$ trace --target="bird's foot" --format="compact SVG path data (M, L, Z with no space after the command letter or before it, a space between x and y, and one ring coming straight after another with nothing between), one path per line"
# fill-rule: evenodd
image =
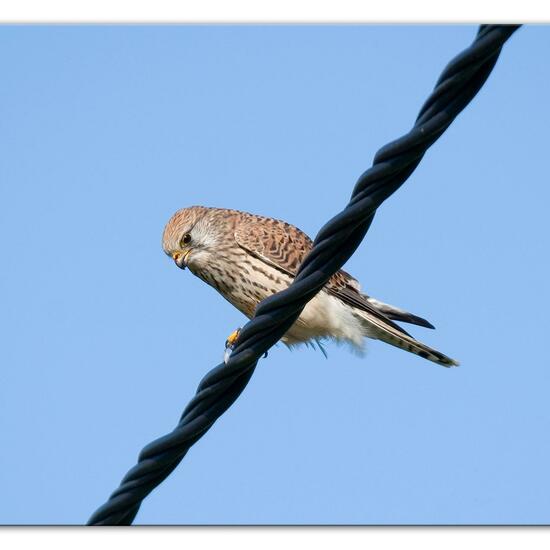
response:
M235 344L240 334L241 328L239 327L229 335L225 342L224 361L226 365L231 354Z
M241 328L239 327L229 335L225 343L224 359L224 363L228 364L227 363L232 352L235 344L241 332ZM265 359L268 355L267 350L263 356Z
M225 343L225 348L228 349L233 349L234 345L240 334L241 328L239 327L229 335Z

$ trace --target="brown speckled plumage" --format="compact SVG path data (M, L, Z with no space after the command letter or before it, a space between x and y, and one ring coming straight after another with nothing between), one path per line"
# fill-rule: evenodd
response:
M298 228L283 221L234 210L196 206L179 210L169 221L163 234L163 249L183 268L187 267L197 276L210 285L248 317L252 317L257 304L265 298L287 287L292 281L301 263L312 247L312 240ZM324 288L306 307L299 318L283 339L288 345L328 338L349 342L360 350L364 336L376 338L446 366L457 365L455 361L417 341L391 320L398 320L433 328L431 324L421 318L362 294L357 280L341 269L332 277ZM183 242L186 235L190 242Z

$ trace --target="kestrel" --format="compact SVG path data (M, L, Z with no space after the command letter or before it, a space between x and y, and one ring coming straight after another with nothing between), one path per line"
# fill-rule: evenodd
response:
M163 236L163 249L182 270L188 267L191 272L213 287L234 306L248 317L253 317L255 309L260 301L288 287L293 280L299 266L312 247L312 240L298 228L283 221L234 210L196 206L177 211L166 225ZM345 271L341 270L334 274L323 288L305 307L298 319L281 339L288 346L319 343L326 339L349 343L355 350L362 351L365 337L377 339L447 367L459 365L456 361L418 341L392 321L401 321L429 328L435 327L422 318L363 294L359 282Z

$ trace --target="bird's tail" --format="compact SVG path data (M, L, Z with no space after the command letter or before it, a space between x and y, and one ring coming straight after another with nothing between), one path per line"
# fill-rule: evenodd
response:
M366 336L380 340L399 348L412 353L446 367L458 366L460 364L455 360L415 339L400 327L388 319L384 319L384 315L374 315L367 311L360 311L356 309L355 312L361 319L362 325Z
M413 324L427 328L433 329L435 328L430 322L423 318L408 312L400 308L380 301L366 295L363 295L367 302L373 306L378 311L385 315L389 319L395 320L408 323Z

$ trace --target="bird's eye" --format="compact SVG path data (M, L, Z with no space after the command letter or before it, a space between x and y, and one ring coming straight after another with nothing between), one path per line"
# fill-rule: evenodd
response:
M187 233L187 234L184 235L181 240L181 246L189 244L191 241L191 235Z

